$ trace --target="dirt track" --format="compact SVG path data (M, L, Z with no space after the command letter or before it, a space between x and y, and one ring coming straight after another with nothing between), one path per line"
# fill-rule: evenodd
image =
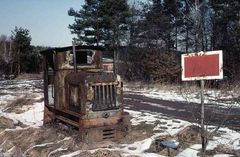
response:
M128 91L124 93L124 104L130 109L139 111L141 110L161 113L169 117L180 119L192 122L196 122L200 120L200 105L195 104L193 103L170 101L163 100L151 98L144 96L137 92L129 91ZM216 108L216 106L210 104L206 104L205 107L205 111L206 123L210 124L211 125L218 125L225 120L226 120L223 125L224 126L231 128L235 130L240 130L240 126L239 122L240 118L240 108L233 108L229 109L223 108Z

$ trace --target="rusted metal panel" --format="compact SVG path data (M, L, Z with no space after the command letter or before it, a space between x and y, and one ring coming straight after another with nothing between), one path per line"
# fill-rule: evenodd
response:
M50 111L48 107L46 105L44 108L44 114L43 123L45 124L53 122L54 118L55 120L55 115L53 111Z
M47 60L45 55L43 58L43 68L44 72L43 70L44 85L44 104L48 105L48 82L47 67Z
M79 122L79 124L81 127L82 128L87 128L85 129L96 127L107 126L112 125L116 125L120 122L118 121L122 121L121 118L122 118L121 115L117 115L119 116L115 116L106 118L100 117L92 119L84 119Z
M103 70L105 71L109 71L109 72L113 71L113 63L103 63Z
M107 140L112 140L114 141L125 137L131 129L131 127L128 115L124 115L121 122L120 120L119 123L115 125L114 124L110 125L101 126L97 127L85 128L80 129L81 139L84 141L93 143L92 142Z
M57 81L56 85L55 83L56 87L54 88L58 89L56 97L57 97L59 101L56 104L57 107L60 108L66 109L68 104L65 103L67 103L66 100L66 91L67 93L66 88L65 77L70 73L72 72L68 70L59 70L61 71L57 71L55 75L55 81Z
M102 52L100 51L95 51L95 53L93 57L93 64L94 64L97 66L95 67L101 69L102 67Z

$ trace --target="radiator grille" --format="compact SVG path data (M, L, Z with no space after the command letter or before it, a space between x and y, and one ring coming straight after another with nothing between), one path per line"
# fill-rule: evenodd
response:
M107 129L103 130L102 134L102 138L103 140L108 139L110 139L115 138L116 134L116 130L113 128L109 129Z
M105 85L93 85L92 87L94 92L93 107L93 111L102 111L106 110L117 109L118 107L116 101L116 85L112 84L107 84Z

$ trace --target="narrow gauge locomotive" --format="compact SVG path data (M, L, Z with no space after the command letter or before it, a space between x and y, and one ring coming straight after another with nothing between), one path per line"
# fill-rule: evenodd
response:
M55 120L59 120L63 122L71 125L79 129L80 136L82 141L89 142L100 141L108 139L109 140L115 140L123 137L127 134L131 127L128 113L123 111L123 84L118 74L115 74L113 66L113 62L104 62L108 59L102 57L103 55L104 49L100 47L86 46L74 46L56 48L40 51L43 56L44 74L44 124L50 123Z

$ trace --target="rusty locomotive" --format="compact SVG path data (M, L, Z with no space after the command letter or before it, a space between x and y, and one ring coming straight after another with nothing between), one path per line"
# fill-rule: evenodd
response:
M43 56L44 74L44 124L46 124L58 120L71 125L79 129L80 136L83 141L89 142L107 140L115 140L124 137L129 131L131 127L128 113L123 111L123 84L119 76L114 72L113 63L105 62L102 56L104 49L100 47L86 46L74 46L56 48L40 51Z

